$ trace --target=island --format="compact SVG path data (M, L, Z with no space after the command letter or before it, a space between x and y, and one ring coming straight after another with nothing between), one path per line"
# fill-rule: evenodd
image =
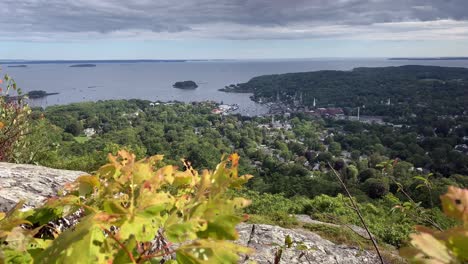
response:
M46 91L40 90L35 90L27 93L28 98L33 99L37 99L52 95L56 95L60 93L47 93Z
M25 65L21 64L23 65L9 65L8 68L25 68L29 66Z
M76 64L74 65L69 66L71 67L95 67L98 65L94 64Z
M15 96L11 96L7 95L6 98L8 102L14 101L17 100L22 99L25 97L29 98L30 99L38 99L46 97L52 95L56 95L60 93L49 93L45 91L41 90L34 90L29 92L28 93Z
M194 89L198 88L198 85L193 81L182 81L180 82L176 82L173 86L174 88L185 89Z

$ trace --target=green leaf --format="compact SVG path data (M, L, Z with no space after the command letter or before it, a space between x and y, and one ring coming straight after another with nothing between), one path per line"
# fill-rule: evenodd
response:
M119 201L111 200L107 200L103 202L103 211L112 214L128 214L128 210L122 206L121 205Z
M26 219L32 223L35 223L39 225L43 225L46 224L52 220L62 217L62 210L59 209L61 208L44 207L36 209L34 214L26 218Z
M169 225L165 227L165 233L169 241L174 242L183 242L188 240L192 240L197 238L197 236L196 232L198 231L197 224L198 223L192 222L183 222L181 223L177 223Z
M199 240L187 245L181 246L176 252L176 256L179 263L221 264L225 264L238 263L239 259L239 254L249 254L253 251L246 247L240 246L230 242L221 240Z
M142 242L149 241L153 239L157 233L160 226L154 219L139 215L136 216L126 221L120 226L120 230L116 236L122 240L127 240L133 235L137 241Z
M3 256L3 263L14 264L24 264L33 263L33 259L29 253L25 252L17 251L15 250L7 248L2 250Z
M79 185L79 195L82 196L86 196L92 193L93 193L95 188L99 187L100 184L99 179L98 177L94 176L84 175L86 176L81 176L76 180Z
M55 263L71 263L78 264L99 263L103 263L105 255L100 252L100 247L106 238L105 237L102 229L93 223L93 215L83 218L82 220L74 229L70 229L61 234L58 238L54 240L50 247L45 250L35 258L35 263L42 263L46 264Z
M146 189L142 189L142 190L137 200L138 210L143 211L148 214L153 216L162 211L167 210L173 207L176 201L174 197L171 194L163 192L158 193L154 193Z
M126 251L121 248L119 250L112 262L112 264L125 264L132 263L132 261L130 257L127 253L128 252L133 252L133 248L134 250L137 246L137 242L135 238L135 236L130 236L130 237L126 242L124 245L127 250L128 251Z
M202 238L209 238L223 240L238 240L238 234L235 228L237 224L241 222L242 218L234 215L220 215L214 218L216 219L209 220L206 230L198 232L198 236Z

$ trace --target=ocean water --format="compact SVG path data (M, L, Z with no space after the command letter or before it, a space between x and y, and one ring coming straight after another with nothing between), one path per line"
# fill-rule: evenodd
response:
M224 61L153 62L149 63L96 63L97 67L90 68L72 67L68 64L61 63L53 64L31 64L24 68L11 68L6 64L2 65L2 72L10 74L24 91L39 90L50 92L58 92L59 94L36 100L30 103L36 106L44 107L57 104L66 104L74 102L103 100L110 99L130 99L134 98L150 100L171 101L175 100L186 102L209 100L231 104L237 103L240 107L239 112L245 115L258 115L268 111L265 106L250 101L250 94L221 93L217 90L231 84L245 82L253 77L261 75L324 70L350 70L356 67L374 67L408 65L429 65L463 67L468 67L468 60L453 60L447 61L437 60L415 61L376 59L305 59L303 60L256 60ZM194 90L182 90L171 87L176 81L193 80L199 84L199 88Z

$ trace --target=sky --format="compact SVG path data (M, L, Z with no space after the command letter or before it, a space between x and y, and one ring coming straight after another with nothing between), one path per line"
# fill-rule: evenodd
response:
M0 59L24 59L28 60L61 59L256 59L281 58L380 57L417 57L468 56L468 0L462 0L0 0Z

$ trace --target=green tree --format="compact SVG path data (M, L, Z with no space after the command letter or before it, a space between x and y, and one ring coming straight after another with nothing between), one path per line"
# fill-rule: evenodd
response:
M329 150L333 155L337 156L341 155L341 151L342 151L341 145L337 142L331 142L329 146Z
M83 131L83 126L80 121L75 121L77 122L73 122L66 126L65 131L66 132L72 134L74 136L79 136Z
M386 195L389 191L389 184L384 179L376 178L368 178L364 183L364 187L368 196L374 199L381 198Z
M366 169L360 172L358 176L360 182L365 182L367 179L372 178L376 178L378 174L378 171L372 168L368 169Z

